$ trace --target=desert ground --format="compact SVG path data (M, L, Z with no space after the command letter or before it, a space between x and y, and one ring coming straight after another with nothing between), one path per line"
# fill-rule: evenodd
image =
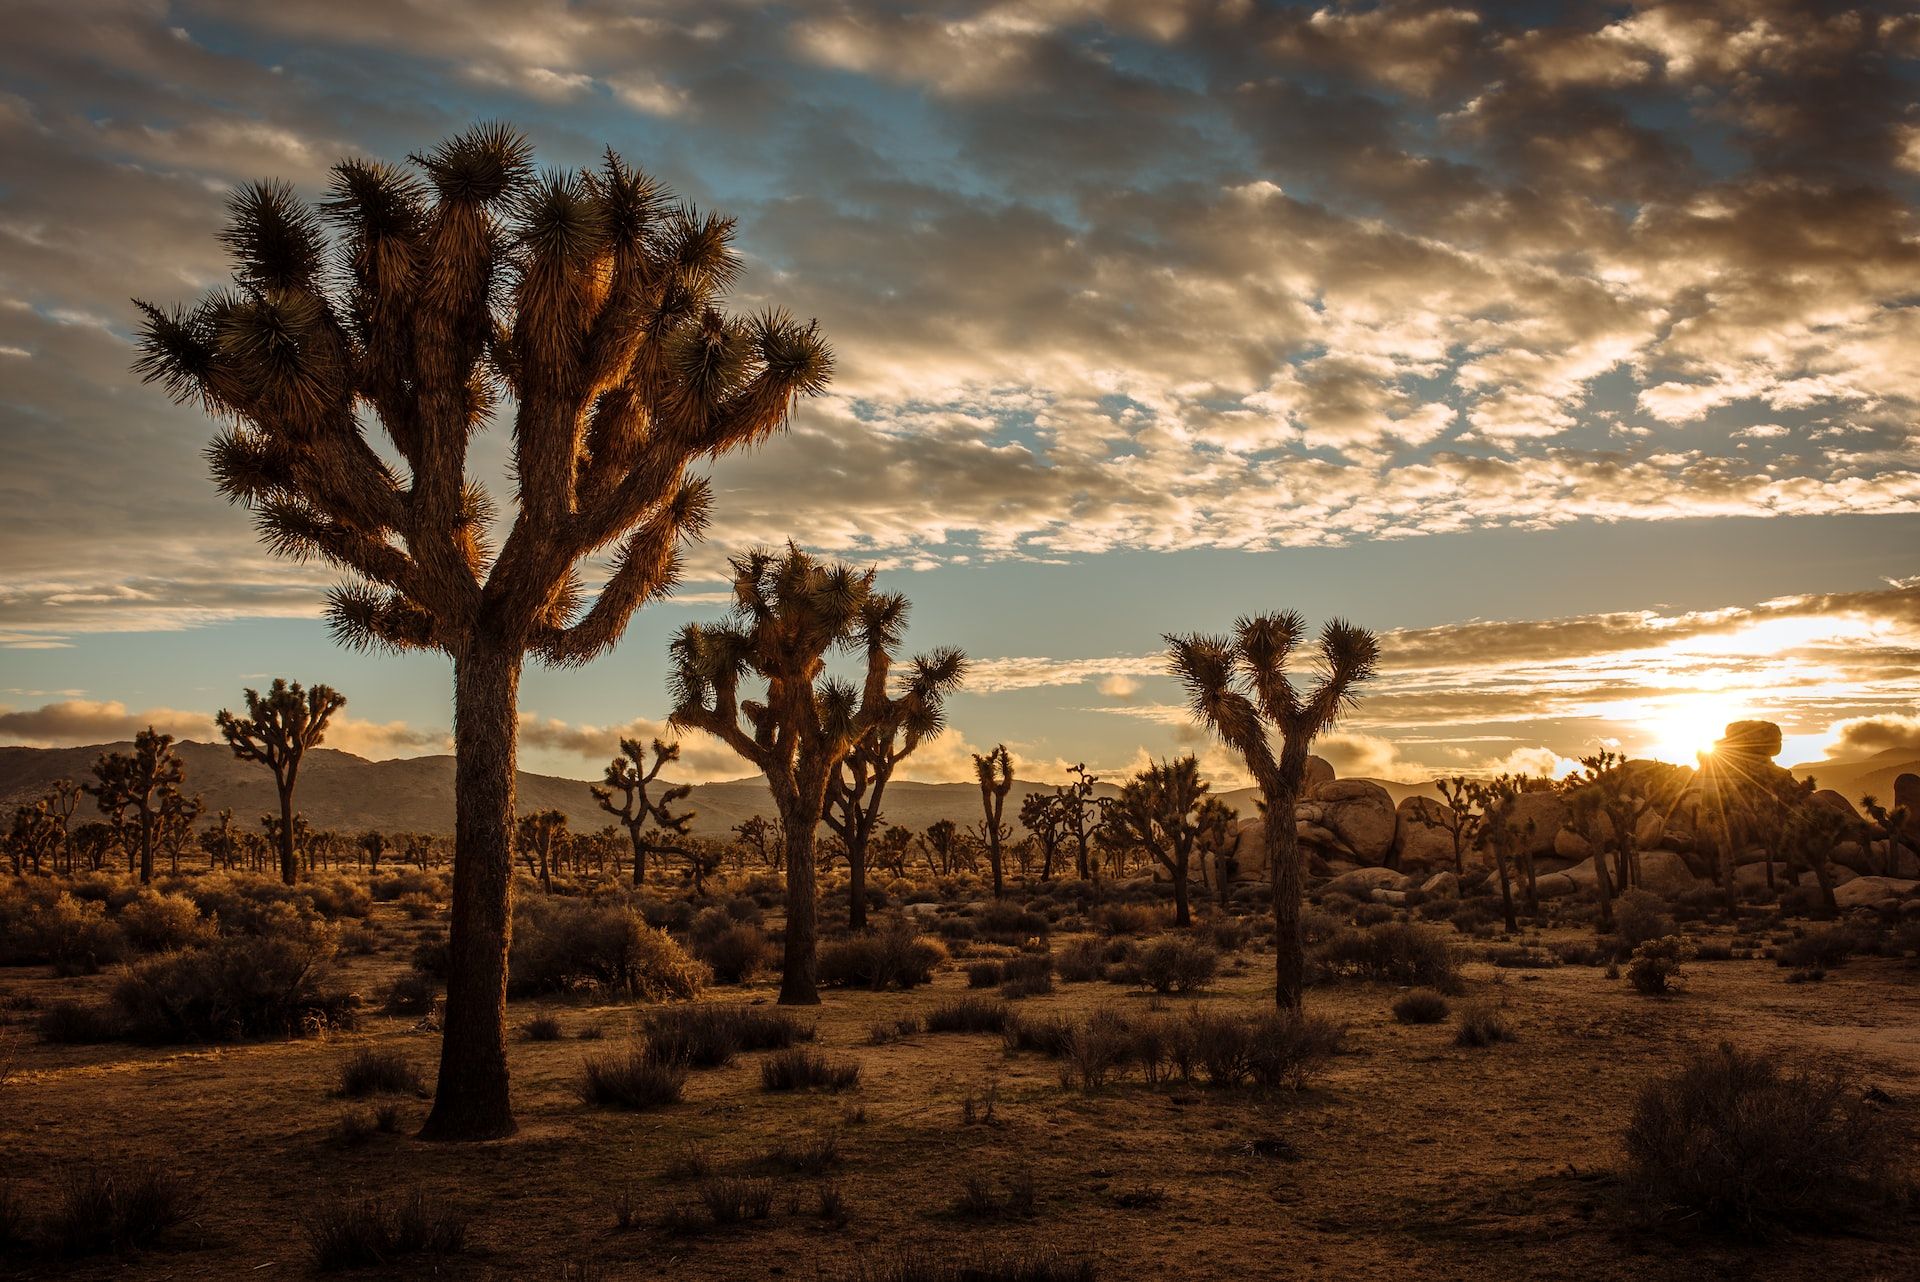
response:
M844 1091L765 1092L758 1051L689 1075L681 1101L640 1111L588 1106L577 1093L586 1057L622 1051L653 1007L594 998L514 1000L508 1012L518 1135L485 1145L434 1145L411 1138L428 1105L413 1092L368 1101L339 1098L342 1065L366 1046L402 1056L430 1081L439 1045L430 1017L384 1014L379 995L405 974L415 949L445 928L417 904L376 901L341 958L335 983L362 999L353 1027L307 1037L223 1045L52 1044L33 1031L51 1005L105 1000L115 974L59 978L45 965L0 969L8 1070L0 1101L5 1176L15 1205L47 1205L77 1168L171 1171L191 1191L186 1220L141 1249L68 1259L19 1253L5 1260L16 1276L198 1278L309 1275L317 1268L308 1228L320 1206L418 1192L470 1219L463 1252L392 1260L382 1273L482 1278L880 1278L910 1249L941 1259L1034 1252L1105 1277L1583 1278L1909 1278L1920 1275L1920 1234L1909 1211L1871 1212L1843 1231L1741 1237L1645 1216L1621 1191L1622 1135L1639 1089L1697 1049L1726 1042L1785 1060L1843 1064L1903 1136L1920 1106L1920 962L1908 956L1855 955L1816 982L1795 982L1768 954L1810 926L1785 920L1682 927L1712 960L1689 961L1679 992L1649 998L1590 958L1591 927L1553 923L1512 939L1435 924L1462 963L1453 1009L1497 1007L1513 1038L1478 1047L1457 1044L1456 1019L1411 1026L1390 1013L1401 986L1354 979L1316 984L1306 1008L1345 1027L1341 1048L1302 1089L1266 1092L1187 1081L1149 1085L1130 1071L1091 1089L1063 1078L1063 1061L1005 1047L1000 1034L894 1031L969 993L969 963L1018 955L1020 946L956 940L928 983L902 992L829 988L821 1006L794 1011L830 1062L859 1064L858 1086ZM1255 932L1196 994L1159 996L1137 982L1063 982L1010 1003L1018 1016L1257 1011L1272 1004L1272 953ZM696 1213L703 1189L736 1175L772 1196L765 1216L717 1226ZM767 977L708 988L695 1000L773 1009L774 984ZM1097 924L1069 913L1045 945L1058 956ZM929 930L983 908L962 900L924 913ZM558 1022L557 1040L533 1040L528 1026L544 1015ZM1324 925L1347 905L1318 908Z

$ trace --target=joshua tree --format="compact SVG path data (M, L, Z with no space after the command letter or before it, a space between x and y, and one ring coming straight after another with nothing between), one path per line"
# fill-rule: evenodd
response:
M1425 826L1438 828L1447 833L1450 839L1456 876L1464 874L1465 853L1477 842L1485 817L1476 811L1472 782L1463 775L1435 780L1435 786L1443 802L1439 807L1418 807L1412 813L1415 821Z
M70 838L70 863L77 859L84 860L85 867L92 871L101 871L118 838L115 825L107 822L91 821L75 827Z
M5 842L16 875L29 871L37 875L43 871L43 863L52 863L57 856L59 839L58 825L50 813L47 802L43 799L32 803L15 806L12 827Z
M1243 758L1268 810L1263 839L1272 887L1276 935L1276 1004L1283 1009L1300 1008L1305 964L1300 927L1302 872L1294 816L1312 743L1355 698L1355 688L1373 676L1378 656L1378 643L1371 632L1338 620L1326 623L1319 637L1320 679L1302 698L1285 670L1306 632L1302 616L1290 611L1237 621L1233 636L1168 636L1171 670L1188 692L1193 714ZM1277 757L1271 737L1276 733L1281 738Z
M890 824L880 831L873 839L871 854L874 861L881 866L888 869L897 877L904 877L907 857L911 849L914 837L911 830L902 825Z
M785 834L778 820L769 821L766 817L756 814L736 825L733 831L739 843L754 852L759 862L770 868L779 868L785 853Z
M130 857L137 852L140 881L144 884L152 881L154 856L164 818L184 778L184 765L174 752L172 735L159 733L151 726L137 734L132 754L112 753L100 755L93 767L95 782L83 786L118 829L131 829L135 845L129 847Z
M1089 856L1092 841L1098 834L1109 799L1094 797L1098 776L1090 774L1083 762L1068 768L1073 778L1069 784L1056 789L1056 803L1060 808L1067 835L1073 836L1076 846L1077 872L1082 880L1090 879L1096 870Z
M1068 820L1062 795L1033 792L1023 798L1018 817L1020 822L1039 843L1042 853L1041 880L1051 880L1058 851L1067 834Z
M1605 812L1605 797L1601 780L1623 760L1608 750L1598 754L1580 759L1585 771L1584 775L1570 776L1562 783L1563 796L1568 807L1571 827L1587 841L1593 850L1592 861L1596 876L1596 899L1599 912L1598 928L1602 934L1610 934L1614 929L1613 901L1614 893L1606 855L1601 819Z
M322 741L329 720L347 701L328 685L314 685L310 690L276 677L265 697L251 687L243 691L248 713L242 718L223 708L216 716L216 725L237 758L266 765L274 775L281 810L280 841L281 878L286 885L294 884L299 870L292 843L293 797L304 752Z
M742 321L719 310L738 268L730 220L697 215L609 150L598 171L534 173L526 140L504 126L481 125L413 159L421 174L375 161L345 160L318 215L283 184L259 183L236 194L225 242L235 252L235 284L187 311L147 307L140 369L176 396L236 422L209 451L220 490L252 509L271 548L298 557L320 555L350 575L331 600L334 635L350 645L444 651L454 663L457 833L441 1072L425 1138L471 1140L504 1136L514 1129L504 1045L519 672L528 653L551 665L579 665L612 646L639 605L668 591L676 578L678 544L703 526L709 491L687 469L783 428L796 396L825 388L831 355L815 329L773 309ZM471 440L497 407L510 405L516 513L497 549L489 543L493 503L465 469ZM583 604L578 563L613 548L611 568L590 607ZM394 467L363 435L361 410L380 423L402 467ZM331 271L323 218L336 228L340 282Z
M516 827L516 844L528 862L530 872L540 879L544 891L550 894L553 888L552 873L565 849L568 838L568 820L564 813L555 808L528 813L520 818Z
M1003 822L1005 802L1013 783L1013 763L1004 744L998 745L986 755L971 754L981 795L984 815L981 832L992 874L994 898L1004 897L1003 846L1011 832Z
M1204 797L1194 814L1197 831L1196 850L1202 856L1203 884L1207 864L1211 864L1217 897L1222 908L1226 908L1230 899L1232 882L1237 872L1238 812L1216 797Z
M1177 927L1191 926L1188 887L1190 859L1201 835L1199 809L1209 786L1199 778L1196 758L1190 755L1175 761L1153 764L1123 785L1117 802L1108 810L1107 827L1112 834L1145 850L1167 870L1173 883Z
M952 819L942 819L934 822L916 838L923 849L930 871L937 875L952 875L959 866L962 834L958 825Z
M358 847L367 857L369 871L377 873L380 862L389 845L388 839L385 833L377 829L368 829L362 833L358 839Z
M64 860L66 870L70 875L73 871L73 857L69 841L72 817L77 809L81 788L72 778L60 778L55 781L42 801L54 826L55 846L53 857L57 867L60 860Z
M656 801L648 796L664 765L679 759L680 744L652 740L653 764L643 770L647 750L638 740L621 738L621 753L606 766L603 784L589 786L601 809L615 816L628 831L633 853L633 884L637 887L644 884L646 857L651 852L683 853L681 846L671 840L657 841L648 838L642 831L651 822L660 834L674 838L686 836L697 813L691 810L675 813L670 808L692 794L692 785L666 786ZM618 807L613 801L615 791L622 796Z
M1912 815L1905 806L1897 805L1890 810L1879 802L1875 796L1862 796L1862 805L1870 824L1868 835L1870 853L1872 842L1876 839L1884 843L1883 875L1896 876L1899 849L1903 846L1920 856L1920 841L1914 836Z
M944 647L914 658L894 692L888 692L892 657L903 638L910 606L901 594L871 593L864 604L861 627L867 670L862 705L873 710L871 726L830 777L824 821L845 846L849 872L849 928L861 931L867 927L866 879L870 842L880 820L884 792L897 767L925 741L941 734L945 725L945 699L963 682L967 662L960 650Z
M161 802L155 836L158 846L169 854L171 872L177 874L179 870L179 858L182 848L193 839L193 827L204 809L203 799L197 795L188 797L175 790L164 794Z
M831 777L850 752L885 719L893 702L886 697L889 646L874 632L874 571L818 561L790 543L782 553L760 548L732 559L735 617L720 625L687 625L672 642L673 725L707 731L723 741L765 774L785 831L787 896L782 1004L817 1004L815 965L817 915L815 845ZM865 654L868 666L863 689L824 674L826 654L837 647ZM749 675L765 683L764 700L740 700L739 681Z
M215 824L201 831L198 839L201 848L209 855L209 869L222 868L231 869L235 863L238 851L238 839L233 823L233 811L230 806L215 812Z
M1856 825L1837 809L1811 799L1809 786L1809 797L1790 813L1782 831L1781 842L1791 861L1810 870L1815 878L1825 914L1831 916L1838 912L1831 861L1835 847L1852 836Z
M1514 815L1516 801L1523 791L1522 780L1512 775L1503 774L1493 779L1472 784L1470 796L1482 813L1481 836L1493 854L1502 897L1504 928L1510 935L1518 930L1512 891L1512 866L1516 848L1531 836L1531 820L1524 828L1517 824Z
M310 836L310 824L304 817L296 813L292 817L290 826L277 815L268 814L260 816L260 825L269 844L277 851L283 851L290 841L296 853L296 859L306 850Z

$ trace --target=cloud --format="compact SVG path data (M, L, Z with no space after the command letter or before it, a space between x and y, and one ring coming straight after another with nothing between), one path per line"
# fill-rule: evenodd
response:
M1847 760L1870 756L1893 749L1920 752L1920 716L1897 714L1885 714L1868 717L1854 718L1835 723L1830 729L1831 739L1826 751L1830 759Z
M680 731L663 722L640 717L623 724L603 726L573 723L524 711L519 718L520 747L525 751L550 754L561 768L578 772L583 765L603 766L620 752L620 740L628 737L646 743L656 738L681 744L680 760L666 772L676 781L701 782L738 779L756 773L750 765L723 744L702 732Z
M1141 688L1141 683L1133 677L1119 674L1114 674L1101 679L1096 686L1099 693L1126 703L1137 695Z
M403 721L376 722L345 716L336 716L328 725L323 746L375 760L451 752L453 747L452 735L447 731L414 727Z
M215 737L211 715L158 707L134 714L122 702L69 699L26 710L0 709L0 740L37 746L77 746L127 741L149 726L176 737L208 741Z

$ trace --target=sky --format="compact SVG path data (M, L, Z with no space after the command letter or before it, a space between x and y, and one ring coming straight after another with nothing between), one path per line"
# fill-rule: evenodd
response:
M830 393L802 404L787 435L714 468L715 518L677 598L644 609L613 654L575 671L528 670L522 686L522 768L581 777L666 715L665 642L679 625L724 614L726 556L781 539L866 564L915 603L908 650L957 644L975 660L944 734L902 771L920 779L969 778L971 753L1005 741L1025 778L1058 779L1077 761L1110 776L1186 751L1224 785L1242 775L1192 724L1164 667L1163 637L1281 608L1377 629L1383 670L1320 750L1343 772L1413 780L1456 771L1556 770L1602 746L1684 761L1738 717L1779 721L1793 762L1920 745L1920 18L1906 5L1743 0L1626 4L1257 4L1241 0L1058 0L950 4L669 2L12 0L0 53L0 744L102 743L147 725L206 740L212 712L275 676L336 685L350 700L328 743L373 757L448 751L452 679L445 658L353 655L332 645L320 616L328 571L272 559L209 482L202 453L215 426L132 375L133 297L186 302L227 279L218 233L234 185L274 176L317 198L340 157L403 159L481 119L515 122L547 165L585 166L611 145L695 204L736 216L745 269L732 301L818 318L838 357ZM749 773L720 744L688 738L683 774L704 781ZM479 438L472 469L503 493L504 431Z

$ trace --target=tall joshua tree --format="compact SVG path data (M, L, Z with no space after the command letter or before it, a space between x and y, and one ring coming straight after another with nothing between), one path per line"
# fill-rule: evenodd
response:
M1177 927L1191 926L1188 886L1191 857L1201 836L1199 809L1209 785L1199 778L1197 760L1190 755L1175 761L1152 764L1123 785L1119 798L1109 811L1107 822L1121 840L1144 849L1166 869L1173 885Z
M867 664L863 706L872 709L871 725L830 777L825 823L845 844L849 869L849 928L862 931L867 925L866 880L870 843L880 819L884 793L897 767L924 742L940 734L945 726L945 698L963 682L967 662L960 650L944 647L914 658L906 671L889 687L894 653L903 639L910 606L901 594L873 593L865 600L860 630Z
M503 125L480 125L413 159L414 169L354 159L337 165L329 198L316 213L283 184L261 183L236 193L225 241L235 255L235 283L186 311L146 306L140 370L174 394L234 423L208 451L219 489L252 510L270 547L293 557L320 556L348 574L329 605L335 637L353 646L440 650L454 663L457 816L447 998L438 1088L423 1137L472 1141L514 1131L504 1044L519 674L527 654L551 665L579 665L616 643L634 609L672 587L679 543L703 526L709 491L688 469L784 427L796 396L825 388L832 358L816 329L775 310L736 320L720 309L738 267L728 219L697 215L609 150L597 171L533 173L527 141ZM495 547L492 501L466 468L472 437L498 411L510 430L515 512ZM580 562L611 550L611 566L590 606L582 600ZM391 466L362 430L377 420L401 466Z
M644 884L647 855L655 851L678 852L679 847L669 842L656 843L647 838L644 831L650 822L665 835L684 837L688 833L696 811L673 812L670 807L692 795L692 785L666 786L655 800L648 793L658 781L663 766L679 759L681 745L656 738L652 742L653 763L643 769L648 751L637 739L620 739L621 755L614 757L605 770L604 783L589 786L601 809L613 815L627 830L633 850L633 884L638 887ZM617 791L622 799L617 807L612 798Z
M672 725L710 732L765 774L785 833L787 899L781 1004L817 1004L816 967L817 913L815 847L829 783L836 768L886 715L887 671L893 656L871 630L874 571L817 560L790 543L783 552L759 549L731 559L736 613L724 624L685 626L671 642ZM868 672L862 688L824 674L826 655L837 648L865 654ZM741 700L739 685L748 675L765 685L763 700Z
M173 751L174 738L149 727L135 735L134 752L101 754L93 767L95 782L83 785L84 790L95 797L102 813L108 815L129 841L129 856L137 853L140 882L152 882L155 851L170 815L177 812L185 765Z
M1003 848L1010 831L1003 821L1005 802L1014 781L1012 760L1003 743L986 754L972 754L984 812L982 833L991 870L995 898L1004 897Z
M1356 697L1354 689L1374 675L1379 648L1373 633L1340 620L1329 621L1319 634L1319 679L1305 695L1297 691L1286 669L1307 628L1298 612L1286 612L1237 620L1232 636L1168 636L1170 668L1186 689L1194 715L1243 758L1265 804L1264 847L1272 887L1276 934L1276 1004L1283 1009L1300 1008L1305 966L1300 928L1302 873L1294 816L1312 743Z
M251 687L243 691L248 712L242 718L223 708L216 716L216 725L237 758L266 765L274 775L280 805L279 848L282 881L292 886L299 871L293 840L294 795L298 773L306 750L322 742L328 722L346 703L346 698L324 683L308 689L277 677L264 697Z

